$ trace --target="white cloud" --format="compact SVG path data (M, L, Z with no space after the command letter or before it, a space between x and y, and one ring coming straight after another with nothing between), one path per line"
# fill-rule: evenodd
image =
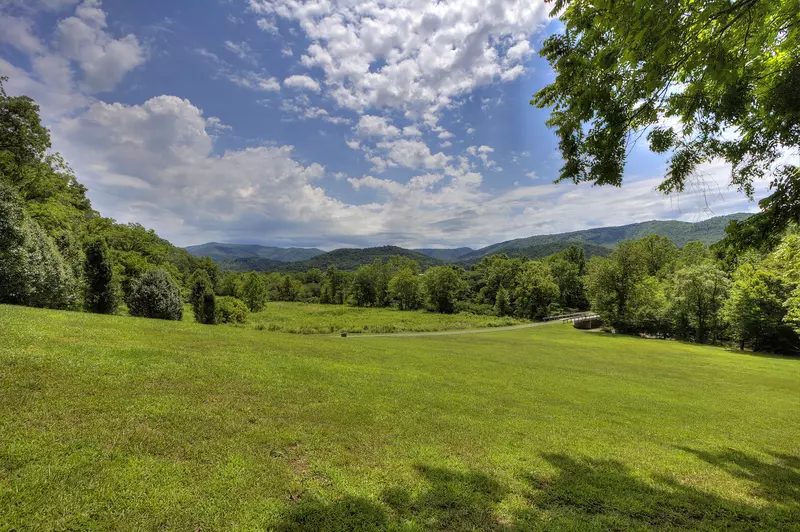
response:
M258 60L258 55L253 50L247 42L234 42L229 40L224 43L226 48L240 59L247 62L254 63Z
M447 164L451 158L443 153L432 154L427 145L423 142L418 140L402 139L394 141L377 143L377 148L388 151L388 156L391 160L400 165L409 168L415 169L419 168L436 169L436 168L443 169Z
M278 28L274 20L270 18L259 18L256 22L258 28L263 31L270 33L277 34L278 32Z
M4 15L0 15L0 42L4 42L13 46L24 53L32 55L46 53L46 49L44 45L34 33L31 20Z
M405 126L403 129L403 136L407 136L418 137L422 135L422 133L417 126L411 125L413 126Z
M443 131L439 133L438 138L442 140L446 140L454 137L455 135L449 131L443 130Z
M293 75L286 78L283 82L284 86L315 92L320 92L320 87L319 83L308 75Z
M293 52L291 48L287 47L286 47L281 50L281 55L285 57L291 57L293 56Z
M121 81L125 74L145 62L145 54L136 36L130 34L119 39L112 38L106 31L107 25L105 12L101 8L100 0L86 0L77 7L75 15L62 20L58 23L56 33L59 53L71 60L77 62L83 73L83 82L89 92L103 92L111 90Z
M392 138L400 135L400 130L391 124L387 118L379 116L367 115L362 115L356 128L358 133L361 137L371 137Z
M476 129L471 127L466 130L467 135L468 134L471 135L475 133Z
M526 172L526 177L527 177L532 180L536 180L540 178L540 176L535 171L531 171L527 173Z
M398 108L435 123L437 114L443 109L456 104L458 97L484 85L515 78L524 72L523 62L531 52L528 40L548 19L548 8L542 0L504 0L431 2L427 0L367 0L359 3L342 0L249 0L249 8L258 18L275 17L296 21L311 42L302 58L304 66L322 68L332 96L339 105L360 111L372 108Z
M193 242L211 235L225 234L227 238L246 233L248 237L259 231L267 235L280 233L290 227L295 238L328 232L357 235L365 232L364 222L371 214L369 208L349 206L330 197L315 182L325 175L324 167L317 164L301 164L292 158L292 146L264 146L213 154L213 138L206 129L218 121L213 118L204 119L202 111L186 100L170 96L161 96L136 106L96 102L83 115L62 121L54 130L57 145L74 163L89 187L98 207L124 221L141 221L157 227L160 232L180 243Z

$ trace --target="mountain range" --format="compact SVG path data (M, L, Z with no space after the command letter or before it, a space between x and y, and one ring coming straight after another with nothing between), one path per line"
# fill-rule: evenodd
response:
M449 263L468 266L491 254L506 253L511 257L544 258L575 244L583 248L587 258L594 256L608 256L619 241L639 239L650 234L655 234L668 237L680 248L690 241L700 241L710 246L725 237L725 229L730 221L746 219L750 214L738 213L730 215L715 217L699 222L663 221L651 221L613 227L606 227L556 234L532 236L498 243L478 249L466 247L456 248L425 248L412 250L394 246L386 246L370 248L343 248L328 252L315 248L285 248L254 245L210 243L185 248L192 254L198 256L208 256L224 269L238 271L300 272L313 268L325 269L331 265L344 270L353 270L364 264L372 263L376 259L385 260L394 255L401 255L418 261L423 268Z

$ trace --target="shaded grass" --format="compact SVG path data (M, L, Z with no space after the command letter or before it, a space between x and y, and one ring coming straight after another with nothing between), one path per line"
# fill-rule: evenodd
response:
M740 355L711 347L586 333L559 325L488 334L444 337L348 339L294 335L248 329L0 306L0 529L81 529L474 530L798 529L800 470L800 360Z
M448 315L424 311L401 311L389 308L371 308L353 307L346 305L330 305L303 303L269 302L264 311L248 315L248 323L251 327L272 331L306 334L367 333L423 332L509 326L526 323L515 318L478 315L464 313Z

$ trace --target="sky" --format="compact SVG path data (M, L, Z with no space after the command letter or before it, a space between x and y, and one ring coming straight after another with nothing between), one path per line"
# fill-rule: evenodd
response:
M696 185L680 195L665 196L655 191L665 171L665 158L649 153L644 140L631 149L622 188L555 183L562 162L554 133L545 126L549 111L529 105L532 94L555 79L551 68L537 53L545 37L561 28L542 0L157 0L0 0L0 75L8 76L7 92L33 96L53 137L53 149L62 153L88 191L94 208L122 223L139 222L181 247L210 241L327 248L393 245L408 247L478 247L514 238L659 219L697 221L716 215L757 210L757 205L728 185L729 171L724 164L705 164ZM758 182L756 199L765 196L766 183Z

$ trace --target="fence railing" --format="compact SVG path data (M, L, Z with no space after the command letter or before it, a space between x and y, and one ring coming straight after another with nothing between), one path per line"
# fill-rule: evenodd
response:
M576 319L580 319L592 317L597 317L596 313L588 311L589 312L578 312L545 317L543 321L553 321L557 320L566 321L570 321Z

